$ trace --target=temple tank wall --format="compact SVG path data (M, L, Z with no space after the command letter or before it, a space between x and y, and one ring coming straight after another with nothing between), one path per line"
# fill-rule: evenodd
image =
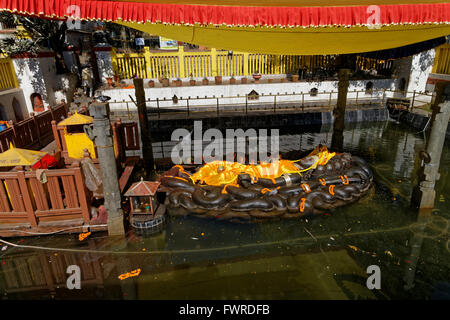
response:
M284 114L272 114L246 115L227 117L219 117L194 119L150 120L150 127L152 132L159 133L162 131L172 131L176 128L193 128L194 121L202 120L203 129L214 128L222 129L225 128L273 128L285 127L308 126L323 126L332 125L334 121L332 111L324 112L303 112ZM386 121L389 115L387 109L375 108L366 108L362 109L345 111L345 122Z

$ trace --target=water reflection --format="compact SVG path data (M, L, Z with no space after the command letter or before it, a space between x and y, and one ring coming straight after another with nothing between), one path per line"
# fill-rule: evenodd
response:
M441 178L436 187L437 196L436 207L432 212L419 214L410 208L409 202L418 164L414 156L423 148L423 137L399 124L387 123L361 124L347 128L344 134L344 149L367 159L375 173L375 187L371 193L353 205L336 209L314 219L289 221L285 220L266 224L236 225L226 222L197 219L193 217L171 218L161 233L145 238L130 231L125 239L108 238L103 234L95 234L80 243L75 235L9 239L13 243L36 246L41 248L17 248L10 246L0 253L0 292L4 299L28 298L89 299L363 299L442 298L448 295L450 264L448 243L450 187L447 168L450 163L450 149L446 144L441 163ZM294 130L282 129L282 152L289 157L312 148L318 143L330 144L331 132L322 128L316 132L299 134ZM67 278L66 269L69 264L80 265L82 277L81 290L67 290L65 283ZM371 265L379 265L382 275L382 290L368 290L366 268ZM142 270L139 276L119 281L118 275L138 269Z

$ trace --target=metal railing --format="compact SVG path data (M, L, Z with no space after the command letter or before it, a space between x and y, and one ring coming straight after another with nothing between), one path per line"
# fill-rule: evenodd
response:
M197 118L201 116L212 117L226 115L246 115L260 113L274 113L307 112L312 110L331 111L337 103L338 91L324 91L322 92L299 92L270 94L226 96L185 97L154 99L147 99L147 110L149 118L153 120L166 119ZM415 91L402 91L386 89L348 91L347 98L347 106L353 109L376 105L384 107L388 98L408 98L410 102L408 109L412 111L420 104L428 104L432 102L435 94ZM133 101L109 101L111 110L115 115L124 114L130 120L137 116L137 109Z

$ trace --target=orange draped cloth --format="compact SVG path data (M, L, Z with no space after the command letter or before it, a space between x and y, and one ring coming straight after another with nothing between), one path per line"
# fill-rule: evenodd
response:
M297 161L285 160L279 160L268 163L262 163L258 165L247 165L236 162L222 161L214 161L206 164L190 177L194 183L200 182L210 185L218 186L228 184L237 184L237 179L239 174L249 174L255 182L259 178L274 179L289 173L301 173L315 168L319 165L325 165L336 153L330 153L325 146L321 147L318 147L311 153L307 156L314 160L313 164L310 168L301 169L294 164Z

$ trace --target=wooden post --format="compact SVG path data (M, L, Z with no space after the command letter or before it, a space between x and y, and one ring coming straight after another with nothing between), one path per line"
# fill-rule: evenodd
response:
M304 94L302 91L302 107L301 105L302 109L302 112L304 112Z
M135 93L138 112L139 118L139 122L141 134L142 150L143 158L145 166L147 173L150 173L154 171L154 160L152 148L152 142L151 133L149 127L149 122L147 114L147 109L146 104L145 93L143 85L143 79L135 78L133 81L135 89Z
M60 137L57 129L57 125L55 120L52 120L51 122L54 139L56 143L57 149L58 152L62 151Z
M185 101L187 101L187 116L189 117L190 112L189 109L189 98Z
M334 117L333 131L331 149L341 152L343 147L343 133L345 125L345 111L347 100L347 96L349 83L349 79L350 69L340 69L339 72L338 93L337 104L333 111Z
M275 114L276 112L276 95L274 95L274 107L273 108Z
M160 111L159 98L156 98L157 105L158 119L160 119Z
M217 116L219 116L219 98L216 98L217 102L216 100L217 110Z
M414 107L414 104L415 100L416 90L414 90L413 93L413 95L410 107L410 111L413 111Z
M78 161L77 161L72 164L72 167L74 167L75 172L74 176L78 194L79 196L79 201L81 209L81 213L85 224L90 224L90 209L87 196L85 183L84 183L80 165Z
M119 129L117 121L112 123L113 138L114 148L114 152L116 160L119 160L120 158L121 153L119 149L120 149L121 144L119 140Z
M52 120L56 120L54 116L54 114L52 106L49 106L49 110L51 114Z
M28 220L33 227L37 227L37 220L34 211L29 192L28 186L25 179L25 175L24 171L18 171L17 174L20 190L25 207L26 213L27 211ZM17 195L12 195L15 196L19 196Z
M13 143L14 147L17 147L17 143L16 128L15 123L11 120L8 122L13 132L13 138L14 142ZM9 144L7 147L9 148Z
M247 116L248 112L248 96L246 93L245 98L246 98L245 101L245 113Z
M30 116L32 120L33 121L37 136L38 140L38 143L39 147L42 147L41 139L41 135L38 122L37 120L34 112L32 112L31 111ZM33 140L32 142L34 142Z

